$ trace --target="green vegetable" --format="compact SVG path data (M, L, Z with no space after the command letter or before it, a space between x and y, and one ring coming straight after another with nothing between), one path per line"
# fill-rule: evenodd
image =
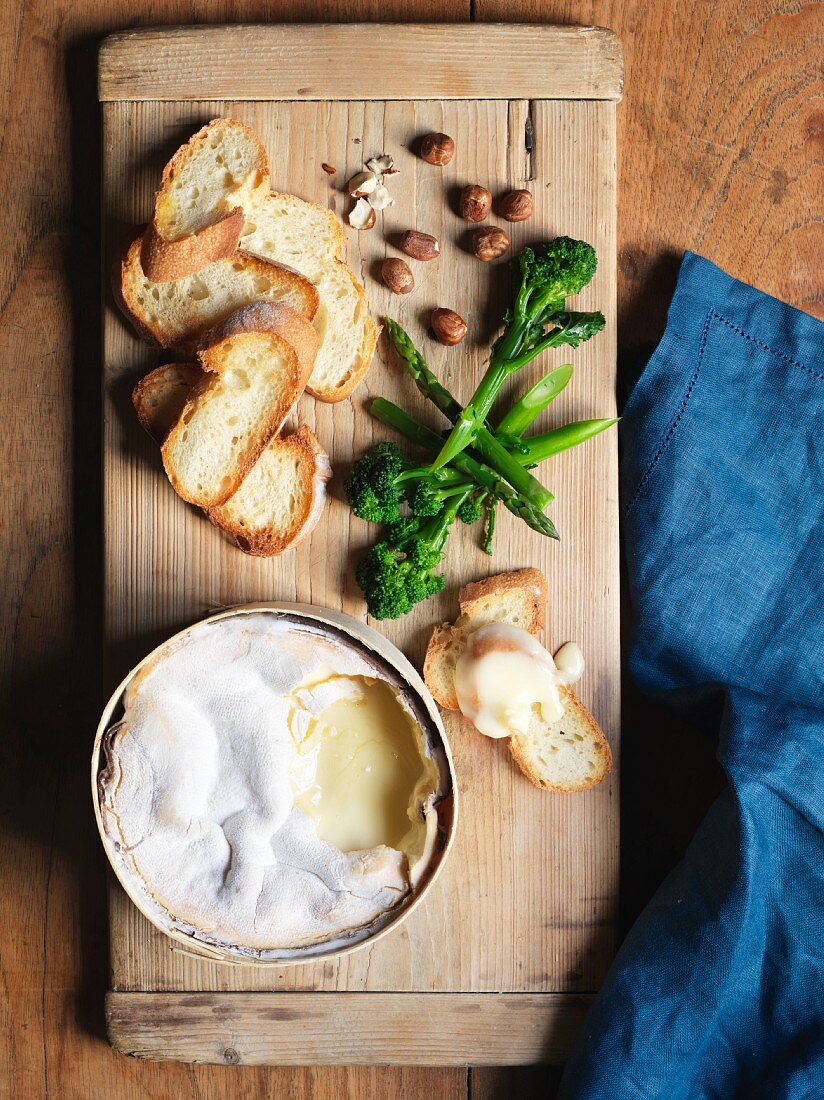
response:
M518 460L530 465L537 464L554 455L578 445L619 422L617 417L610 419L596 419L573 422L553 430L522 439L526 450L517 456Z
M459 511L472 490L467 488L463 494L454 497L438 516L425 523L415 517L400 521L390 528L387 538L371 548L356 568L356 580L365 597L369 613L377 619L395 619L405 614L418 603L441 590L444 584L444 575L434 573L441 560L449 531Z
M449 496L466 488L469 483L466 477L462 477L454 470L449 469L433 473L427 468L409 468L396 444L383 442L378 444L355 463L345 485L345 490L352 510L358 517L371 522L391 523L399 518L401 503L405 500L409 502L414 513L423 516L435 515Z
M491 500L487 502L486 509L484 540L482 546L483 551L488 555L492 556L493 548L493 542L497 511L497 500Z
M572 364L563 364L550 372L522 396L501 419L495 430L499 438L503 435L518 436L529 427L540 414L564 389L572 377L573 369Z
M440 410L454 427L440 434L424 426L392 402L377 397L371 404L372 415L435 457L431 466L411 466L393 443L379 444L355 463L345 486L350 503L357 516L386 524L384 536L359 562L355 576L374 618L397 618L444 586L444 577L436 571L443 557L448 535L456 519L471 525L484 516L483 550L491 555L498 504L502 504L543 536L560 537L544 510L554 496L529 471L546 458L586 440L615 423L615 419L581 421L528 437L524 432L569 382L573 369L568 363L551 371L517 401L493 430L486 418L505 379L547 348L566 344L575 347L605 326L602 314L567 312L566 301L592 278L596 263L593 250L587 243L559 237L537 253L524 249L518 264L515 303L505 318L505 329L492 348L489 367L466 410L438 380L401 326L387 317L386 328L400 358L422 394Z
M484 510L484 501L486 494L483 492L476 491L466 498L458 509L457 517L466 525L471 525L479 520Z
M485 463L508 482L526 502L539 511L544 511L554 496L532 475L525 469L526 464L518 462L485 426L481 426L475 440L475 447ZM460 405L436 377L401 326L389 318L384 318L385 324L396 351L423 395L428 398L454 423L463 415L464 411Z
M456 458L452 468L465 475L497 501L501 502L513 514L522 519L532 528L547 537L559 539L558 532L550 519L523 499L490 468L464 452ZM422 425L393 403L383 398L375 398L369 410L377 419L420 446L434 453L442 442L442 438L436 433Z
M546 349L567 344L575 347L603 329L605 322L601 313L572 313L564 309L566 299L580 291L594 276L597 263L594 249L585 242L558 236L537 253L528 247L521 253L516 273L516 289L514 307L506 315L504 332L493 345L488 368L469 404L458 416L453 430L432 465L433 471L446 465L474 441L506 379Z

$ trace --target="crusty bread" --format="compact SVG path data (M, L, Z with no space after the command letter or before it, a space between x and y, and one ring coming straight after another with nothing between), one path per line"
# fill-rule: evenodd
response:
M218 118L207 124L179 149L164 169L160 188L156 194L154 213L142 242L141 259L146 276L154 282L164 282L195 274L212 262L231 257L236 251L244 223L244 206L269 190L269 170L266 150L253 130L234 118Z
M221 506L206 511L215 524L227 533L244 552L257 556L275 556L293 547L310 533L320 518L326 498L326 484L332 473L329 460L313 433L306 425L302 425L293 434L273 439L246 476L237 491Z
M141 266L140 256L141 238L133 242L119 266L115 288L122 306L141 336L165 348L176 348L190 351L196 348L204 331L220 323L241 307L257 301L280 302L310 320L314 318L318 305L318 291L303 275L239 250L231 259L211 263L197 274L164 283L155 283L147 278Z
M225 503L238 488L271 439L276 435L303 390L315 359L316 335L311 323L281 303L256 303L229 318L221 329L214 331L208 347L199 353L200 366L211 376L205 387L188 400L182 414L166 437L161 448L164 466L175 489L183 499L207 509Z
M172 363L157 368L142 378L135 387L132 394L132 401L141 425L158 444L162 444L171 429L178 420L189 399L208 383L210 377L196 364L180 364Z
M246 218L241 237L242 248L265 259L271 259L297 270L314 282L331 260L344 258L345 240L342 224L332 211L292 195L273 191L264 196L253 198L243 204Z
M437 702L446 709L459 710L454 685L455 667L469 632L491 623L503 623L521 628L536 636L543 630L546 614L547 588L545 576L538 569L528 568L522 570L507 572L462 587L459 592L460 615L454 625L447 623L436 625L427 648L424 666L424 679Z
M342 260L343 232L338 219L328 210L290 195L272 193L262 200L245 204L247 217L241 240L242 249L267 260L284 264L300 272L317 287L320 301L314 323L319 337L317 362L306 389L320 400L334 403L348 397L366 373L373 357L380 327L370 318L365 290Z
M292 548L310 533L321 516L326 498L326 484L331 473L330 462L311 429L302 424L294 433L273 438L234 494L224 504L206 512L214 523L228 534L243 552L257 556L274 556ZM160 444L183 411L190 393L207 384L208 375L195 365L168 364L153 371L134 388L133 401L141 424Z
M536 787L561 792L582 791L602 781L611 769L611 752L605 736L593 717L569 687L560 686L559 691L564 704L564 715L558 722L548 724L536 716L531 720L527 734L514 734L509 741L510 751L523 772Z
M454 624L444 623L435 626L427 649L424 666L424 679L435 700L446 709L459 711L455 688L455 669L469 634L483 626L500 623L517 626L536 636L544 629L547 593L546 579L538 569L527 569L502 574L464 586L459 593L460 615ZM581 791L600 782L611 769L611 755L608 742L592 716L569 687L559 686L565 714L559 722L547 723L537 714L532 716L527 734L514 734L510 739L510 751L523 772L536 787L564 792Z

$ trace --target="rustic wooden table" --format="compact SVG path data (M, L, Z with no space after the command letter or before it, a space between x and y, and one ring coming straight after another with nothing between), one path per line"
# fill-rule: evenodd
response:
M824 5L793 0L696 0L674 4L626 0L331 0L327 3L295 0L147 0L138 8L121 0L5 1L0 6L0 166L6 194L0 244L0 408L5 489L0 521L2 555L0 797L0 1097L120 1100L124 1098L419 1098L427 1100L552 1094L555 1071L360 1068L283 1070L139 1063L113 1054L102 1037L102 999L107 982L104 864L88 799L86 758L100 702L99 253L99 117L95 89L96 44L110 31L139 24L288 20L531 20L610 25L624 40L627 91L619 112L619 334L622 364L628 378L643 349L661 333L681 251L696 249L738 276L808 311L823 317L821 205L824 140L821 71ZM710 738L700 725L678 726L627 687L624 706L624 918L629 921L680 852L718 783Z

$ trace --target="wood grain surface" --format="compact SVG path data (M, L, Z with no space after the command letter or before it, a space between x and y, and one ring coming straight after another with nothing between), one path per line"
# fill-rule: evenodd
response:
M824 128L820 63L824 25L823 5L793 0L703 0L674 6L633 0L522 0L519 5L467 0L350 0L317 4L268 0L149 0L137 9L123 0L29 1L25 6L6 0L0 6L0 158L5 186L0 275L0 400L5 491L0 540L3 555L0 774L0 1097L100 1100L228 1100L234 1098L466 1100L471 1075L461 1069L275 1069L142 1063L114 1054L103 1040L103 994L107 985L104 864L87 800L87 755L94 719L103 701L100 682L99 279L97 44L103 35L135 25L294 19L539 20L609 26L620 35L626 59L625 97L619 108L619 351L631 367L637 350L660 334L681 251L693 247L739 276L809 312L823 317L821 205ZM679 853L718 782L709 740L661 713L625 691L623 754L624 819L622 837L626 917L632 917ZM472 1070L472 1100L550 1096L558 1077L550 1070Z
M142 1059L252 1065L357 1064L464 1066L468 1063L497 1066L515 1066L562 1062L581 1026L592 997L566 994L541 995L517 993L480 997L474 994L426 994L416 998L417 1013L410 1015L408 994L351 992L330 997L328 993L236 992L210 996L196 993L110 993L106 997L107 1024L119 1050Z
M101 50L98 88L101 101L272 100L317 100L530 99L619 100L621 93L623 68L620 44L615 34L606 28L561 26L543 28L540 34L521 24L422 25L407 22L401 29L392 28L377 36L352 25L188 27L125 32L107 39ZM495 67L483 63L490 55L500 59Z
M274 185L341 213L347 208L344 186L372 152L392 151L400 173L390 181L395 202L372 233L346 230L349 262L365 281L373 313L399 319L446 383L466 401L483 372L489 341L508 296L508 265L480 265L466 248L467 227L455 210L455 196L465 183L482 179L496 196L528 181L536 197L534 218L510 228L514 249L562 230L592 242L601 262L579 305L615 317L615 107L610 101L443 100L357 102L111 101L104 104L103 224L116 258L118 230L146 221L161 166L181 139L218 114L236 115L253 126L269 151ZM613 953L617 902L618 832L617 770L598 788L576 797L548 795L532 786L495 742L470 736L461 722L447 715L462 806L455 849L424 904L392 935L343 959L276 968L226 967L198 960L154 929L115 883L110 898L113 989L124 991L214 991L216 1006L230 990L406 991L491 994L591 992L598 988ZM296 414L317 433L338 475L323 521L293 554L270 560L245 558L169 489L155 448L136 422L128 396L135 381L159 355L138 342L111 302L104 323L104 501L107 674L113 687L146 645L218 606L268 598L314 603L366 619L364 602L352 579L353 564L374 534L341 500L340 481L354 456L388 433L365 412L370 397L386 396L437 427L442 426L383 344L365 381L349 401L330 407L304 395ZM580 689L618 754L619 639L616 439L612 434L560 457L546 468L556 495L551 514L563 534L560 546L503 513L491 559L478 546L478 531L459 526L450 537L446 590L399 621L374 624L420 668L432 622L454 617L457 586L504 569L535 564L547 574L551 596L546 635L553 648L574 636L587 654L587 676ZM577 377L554 407L552 422L614 415L615 329L613 320L596 340L529 366L517 380L517 393L527 388L553 363L574 360ZM531 999L518 1016L479 1003L476 1029L456 1034L453 1061L486 1061L492 1030L512 1048L511 1061L532 1057L537 1047L517 1042L531 1014L557 1019L564 1003ZM415 265L416 290L407 298L392 297L375 274L401 233L411 226L434 233L443 244L437 263ZM233 31L220 31L200 41L190 32L187 54L195 70L214 49L224 60L221 82L228 91L245 91ZM459 349L444 349L426 334L429 311L446 303L472 322L472 332ZM437 129L459 136L455 158L446 169L434 169L414 153L417 137ZM501 37L496 28L489 45L477 34L451 41L478 64ZM350 63L358 70L374 57L371 36L349 35ZM148 70L166 63L166 46L152 35L143 48ZM324 1061L340 1060L332 1023L344 1009L328 996L329 1044ZM403 51L404 29L387 31L385 58ZM308 1057L318 1044L308 1029L292 1060ZM433 1062L429 1033L421 1033L419 1059ZM539 1044L544 1057L559 1057L561 1040ZM421 1009L409 998L404 1040ZM392 1044L381 1044L373 1060L391 1061ZM352 1012L352 1028L365 1025L366 1015ZM141 996L134 1001L141 1021L148 1019ZM119 87L111 60L105 77ZM583 70L578 93L592 85ZM128 998L121 997L119 1019L125 1018ZM213 1045L205 1034L202 1058ZM337 166L332 178L321 163Z

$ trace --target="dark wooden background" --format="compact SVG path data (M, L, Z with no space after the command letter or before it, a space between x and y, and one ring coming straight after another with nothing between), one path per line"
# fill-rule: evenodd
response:
M734 274L818 316L824 316L822 198L824 192L823 5L785 0L347 0L320 2L192 0L2 0L0 7L0 167L3 194L0 252L0 401L3 490L0 500L0 561L3 575L0 664L0 1098L211 1100L226 1098L472 1100L553 1094L556 1070L322 1069L291 1070L144 1064L112 1054L102 1035L102 996L107 984L104 863L91 812L87 774L89 749L100 704L99 118L95 90L96 47L106 33L131 26L190 22L364 20L525 20L606 25L620 33L626 56L626 93L619 111L619 331L622 379L627 379L661 330L682 250L698 250ZM624 705L622 911L625 927L681 852L722 780L714 763L710 713L686 725L639 698L627 684Z

